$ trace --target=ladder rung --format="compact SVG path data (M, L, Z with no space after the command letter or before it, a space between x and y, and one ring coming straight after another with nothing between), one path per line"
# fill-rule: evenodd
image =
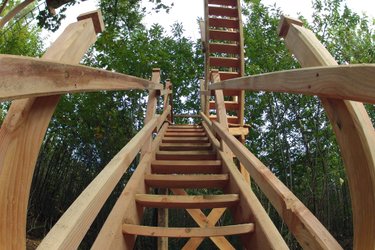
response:
M237 6L237 0L208 0L208 4L219 5L233 6Z
M208 138L209 137L164 137L162 140L162 142L168 143L172 143L176 142L178 143L182 142L191 143L200 143L200 142L204 143L209 141Z
M215 152L211 151L158 151L156 154L156 160L216 160L217 156Z
M239 124L239 120L237 116L228 116L227 114L227 119L228 123L235 124ZM210 118L210 120L217 120L217 116L216 115L212 115L208 118Z
M227 184L229 179L228 174L221 174L201 175L203 174L197 175L173 175L153 174L145 175L145 182L148 186L152 187L163 188L223 188Z
M136 194L135 199L138 204L144 207L161 208L186 208L184 209L193 208L197 208L201 209L208 208L216 208L231 207L237 204L239 200L239 196L236 194L212 195L162 195L140 194Z
M240 35L238 31L230 31L218 30L214 30L210 29L209 32L209 40L217 40L234 41L239 41L240 37Z
M151 169L153 173L164 174L218 174L222 172L221 165L222 164L220 160L192 161L172 161L154 160L151 165Z
M211 237L224 236L235 235L246 234L250 233L254 231L254 223L247 223L243 224L225 226L217 227L195 228L183 228L161 227L154 227L137 225L129 224L123 224L122 229L123 234L138 235L153 237L165 237L180 238Z
M216 7L208 6L208 13L209 15L218 16L234 17L238 17L238 9L236 8L218 7Z
M237 44L218 43L217 43L209 43L209 53L220 53L235 54L239 54L240 52L240 46Z
M189 132L191 133L187 132L186 133L176 132L166 132L165 135L165 137L205 137L206 135L206 133L202 132Z
M227 28L231 28L238 29L239 27L239 20L237 19L233 19L215 18L209 18L208 21L209 27L214 27Z
M231 101L225 101L224 103L227 111L228 110L239 110L240 106L241 105L237 102ZM215 102L216 101L210 101L209 104L210 109L216 109Z
M211 144L209 143L161 143L159 147L160 150L169 150L173 151L186 150L210 150L211 148Z
M230 67L240 68L240 62L239 58L221 57L209 57L209 66L212 67L225 67L232 68Z

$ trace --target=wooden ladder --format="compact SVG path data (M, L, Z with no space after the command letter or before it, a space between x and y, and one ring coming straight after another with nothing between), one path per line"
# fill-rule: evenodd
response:
M205 0L205 41L207 42L205 46L206 68L206 87L208 84L211 69L219 69L220 80L226 80L243 76L244 74L244 62L243 41L240 0ZM227 90L223 92L226 97L225 105L226 109L230 113L227 117L229 126L236 127L244 125L244 91L238 90ZM207 112L216 110L215 101L209 101ZM210 116L210 120L218 120L214 114Z
M135 201L138 208L176 208L185 209L200 227L192 228L160 227L138 225L126 223L122 227L124 235L139 235L153 237L163 237L190 238L182 249L196 249L207 236L221 249L235 249L225 237L231 235L245 235L254 231L254 224L250 222L221 226L216 225L218 221L223 215L227 208L234 210L240 201L240 194L224 192L230 180L228 173L222 173L222 161L217 159L217 155L203 127L199 125L169 125L156 154L156 158L151 164L151 174L144 174L144 183L151 188L160 188L170 190L164 194L135 194ZM224 189L223 194L215 195L201 195L199 189ZM191 189L198 190L196 195L189 195L185 189ZM212 209L207 217L201 209Z

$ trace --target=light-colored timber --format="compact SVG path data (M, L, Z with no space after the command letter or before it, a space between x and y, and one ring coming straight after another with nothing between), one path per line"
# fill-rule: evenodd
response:
M227 184L228 180L228 175L224 174L196 175L172 175L154 174L145 175L145 181L147 185L151 187L166 188L222 188Z
M156 154L156 159L159 160L216 160L216 153L212 151L168 151L162 150L164 151L158 151Z
M206 137L164 137L162 141L164 143L204 143L208 142L208 138Z
M365 108L363 104L357 102L328 98L320 98L324 108L331 123L341 152L348 179L352 205L353 215L354 241L353 248L358 249L375 248L375 211L375 137L374 128ZM283 17L279 26L280 27L279 34L284 37L286 45L299 61L302 67L325 66L335 66L337 63L327 50L319 41L314 34L293 19Z
M162 237L183 238L206 237L222 236L231 235L236 235L250 233L254 230L254 225L251 223L247 223L249 224L235 225L218 227L206 228L170 228L153 227L143 226L128 224L123 224L123 234L133 234L154 237Z
M179 132L169 132L164 135L167 137L200 137L198 136L204 137L205 135L204 133L200 132L183 132L185 133Z
M165 174L217 174L221 173L221 161L217 160L211 160L189 161L188 160L182 161L168 161L156 160L152 162L152 173Z
M210 150L211 148L211 144L209 143L161 143L159 147L160 150L174 151L189 150Z
M191 195L187 196L177 195L157 195L141 194L137 194L135 198L136 202L140 205L145 207L162 208L201 208L199 209L208 208L231 207L238 203L239 199L239 196L235 194L213 195Z

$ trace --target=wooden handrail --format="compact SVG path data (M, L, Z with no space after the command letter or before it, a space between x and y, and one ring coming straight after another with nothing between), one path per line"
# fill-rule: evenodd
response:
M232 79L209 85L209 90L224 89L248 90L255 91L261 91L278 92L320 96L338 99L345 99L371 103L375 103L375 64L360 64L356 65L348 65L316 67L307 68L275 72Z
M217 122L213 120L212 125L214 130L229 147L234 154L249 172L254 180L273 205L278 213L296 238L302 245L307 244L313 249L342 249L341 247L333 237L314 215L309 210L276 176L239 141L233 136L229 134L225 128Z
M6 55L0 55L0 73L1 77L0 86L0 101L30 97L43 96L79 92L88 92L106 90L152 89L162 89L163 85L147 80L128 75L118 73L89 67L86 66L61 63L54 61L26 57Z
M354 249L371 249L375 248L375 145L375 137L374 128L365 108L363 104L351 101L328 98L320 98L323 106L334 130L341 153L348 178L353 214L354 241L353 246ZM302 67L323 66L331 66L338 65L336 61L324 46L319 41L312 31L302 27L302 23L284 16L280 22L280 28L279 33L284 39L286 45L300 63ZM306 244L306 248L310 247Z
M96 217L105 202L133 160L139 152L145 140L149 137L156 127L161 125L165 121L167 116L170 112L170 105L160 117L155 117L150 120L106 166L92 182L88 186L67 210L46 236L38 248L39 249L76 249L85 235L91 224Z

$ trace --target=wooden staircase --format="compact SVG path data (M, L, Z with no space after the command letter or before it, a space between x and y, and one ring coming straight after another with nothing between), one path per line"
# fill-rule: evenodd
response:
M156 158L151 164L151 174L144 174L144 183L151 188L163 188L169 190L164 194L135 194L135 202L139 208L157 208L162 209L173 208L186 209L199 226L194 228L158 227L124 223L122 228L124 235L139 235L153 237L191 238L185 245L183 249L196 249L205 238L210 237L219 249L235 249L232 245L224 236L249 234L254 231L254 225L251 221L234 225L216 226L217 222L228 208L233 210L241 200L238 193L225 193L217 195L201 195L198 189L218 189L225 190L229 182L229 173L223 173L221 160L219 160L206 132L202 126L190 125L169 125L156 154ZM192 189L197 190L195 195L189 195L185 189ZM212 209L207 218L201 209Z
M205 31L205 38L206 76L206 86L208 86L210 71L214 69L219 70L220 80L226 80L244 76L244 64L242 27L240 1L234 0L205 0ZM230 127L244 126L244 117L243 113L244 105L244 91L237 90L224 93L226 97L224 102L227 111L232 112L228 119L228 123ZM209 101L208 106L206 109L206 114L215 113L216 109L214 101ZM211 115L209 119L217 120L217 116Z

